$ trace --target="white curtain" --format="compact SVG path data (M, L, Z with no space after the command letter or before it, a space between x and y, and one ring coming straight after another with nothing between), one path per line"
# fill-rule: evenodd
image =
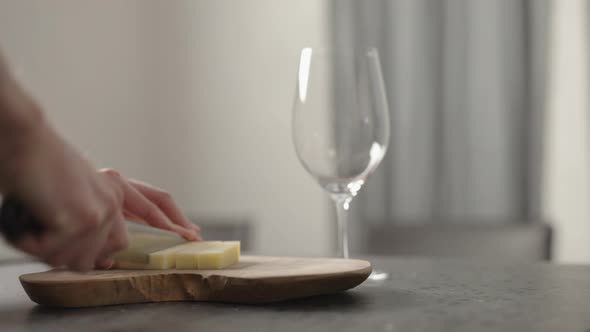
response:
M419 223L468 222L477 223L529 222L540 219L540 168L546 50L547 5L545 1L512 0L508 1L468 0L393 0L389 1L334 1L333 31L335 44L359 47L376 46L380 49L392 118L390 149L383 163L353 205L357 216L357 229L365 229L368 222Z

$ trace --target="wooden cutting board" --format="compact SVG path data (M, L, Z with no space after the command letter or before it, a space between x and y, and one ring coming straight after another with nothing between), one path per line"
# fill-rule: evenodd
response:
M81 307L167 301L205 301L254 304L267 303L342 291L355 287L366 280L371 271L371 265L368 261L324 258L306 258L251 256L242 256L239 263L222 270L100 270L83 273L61 270L53 270L45 272L20 275L21 283L31 300L42 305L62 307Z

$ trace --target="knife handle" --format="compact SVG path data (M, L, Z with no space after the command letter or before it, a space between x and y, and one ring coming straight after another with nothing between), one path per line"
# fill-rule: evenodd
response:
M0 208L0 233L2 233L6 240L10 242L16 242L26 234L30 234L38 236L46 230L46 226L40 222L37 218L33 216L23 203L14 196L8 196L3 198Z

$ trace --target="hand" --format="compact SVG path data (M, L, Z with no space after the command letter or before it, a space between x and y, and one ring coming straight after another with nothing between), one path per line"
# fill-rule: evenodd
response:
M189 220L178 207L169 193L144 182L123 178L115 171L111 169L105 169L100 172L110 176L124 188L124 215L126 219L163 229L173 231L190 240L202 240L200 233L200 227Z
M108 169L97 172L79 153L48 128L43 128L36 139L32 139L13 161L15 165L10 184L11 192L21 199L30 207L37 218L46 224L48 230L41 237L27 236L14 245L54 266L65 266L77 270L85 271L96 267L105 268L113 263L108 256L127 246L127 236L123 218L136 220L160 228L176 232L189 240L200 240L199 228L191 223L180 211L168 194L161 190L140 182L126 179L113 170Z

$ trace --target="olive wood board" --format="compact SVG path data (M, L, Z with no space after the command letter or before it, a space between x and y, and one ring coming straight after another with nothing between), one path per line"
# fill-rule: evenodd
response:
M178 269L160 270L96 270L83 273L57 269L44 272L27 274L20 276L20 282L31 300L41 305L60 307L83 307L152 302L175 301L202 301L253 304L269 303L348 290L360 284L367 279L372 270L370 262L362 260L331 258L310 258L255 256L241 256L240 262L221 270L182 270Z

